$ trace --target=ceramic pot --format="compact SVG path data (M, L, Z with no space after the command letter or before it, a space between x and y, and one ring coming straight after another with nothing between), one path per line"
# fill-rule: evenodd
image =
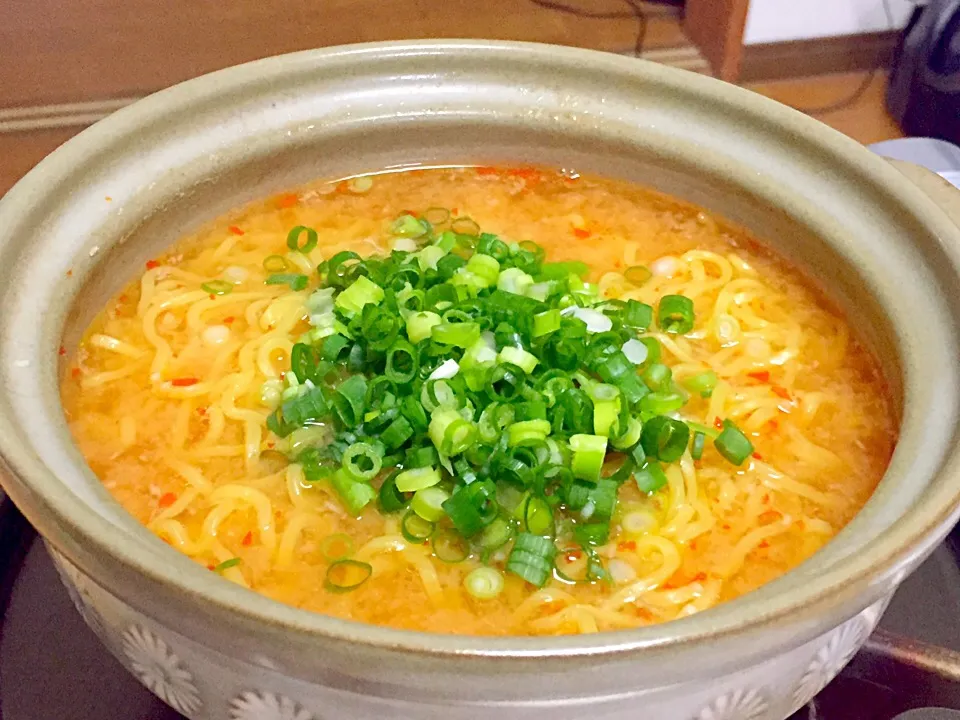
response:
M886 162L814 120L749 92L697 75L613 55L527 44L439 41L334 48L269 59L202 77L149 97L83 132L41 163L0 202L0 445L6 490L45 538L82 613L113 653L151 689L189 718L214 720L469 719L596 719L780 720L807 701L842 668L876 624L892 591L954 524L960 506L957 437L960 396L960 231L934 201ZM538 163L627 178L692 201L747 226L812 275L845 310L884 364L902 418L901 437L888 472L871 500L849 526L805 564L752 594L683 620L636 630L557 638L471 638L399 631L358 624L282 606L218 578L153 537L109 497L71 442L58 398L59 347L71 351L93 314L157 252L197 225L243 202L310 180L407 164L467 163Z

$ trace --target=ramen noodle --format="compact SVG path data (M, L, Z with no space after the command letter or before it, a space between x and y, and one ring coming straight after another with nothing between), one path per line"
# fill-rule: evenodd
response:
M247 206L208 225L156 259L97 316L65 369L61 396L72 432L89 465L119 502L161 539L223 578L290 605L347 619L424 631L493 635L585 633L647 625L690 615L753 590L801 563L829 541L865 503L885 470L895 441L896 418L879 368L843 319L808 282L741 230L691 205L626 183L527 168L437 168L321 182Z

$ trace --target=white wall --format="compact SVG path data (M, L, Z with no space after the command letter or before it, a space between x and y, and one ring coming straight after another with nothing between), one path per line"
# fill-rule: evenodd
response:
M910 0L886 0L895 22L895 28L891 28L882 0L750 0L744 38L745 44L766 43L874 32L900 28L906 23L914 6Z

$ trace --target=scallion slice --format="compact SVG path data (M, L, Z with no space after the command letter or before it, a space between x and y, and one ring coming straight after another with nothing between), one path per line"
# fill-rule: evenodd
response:
M287 245L289 249L306 254L310 253L317 246L318 240L318 233L314 229L304 226L296 226L288 233L287 240Z
M683 295L666 295L660 298L658 309L658 326L665 332L673 334L685 334L693 330L695 318L693 301Z
M751 442L741 430L728 420L723 423L724 426L718 437L714 440L714 444L719 453L727 460L733 464L739 466L754 452L754 447Z
M328 591L339 593L352 591L366 582L372 576L373 570L371 564L351 559L341 559L334 562L328 567L325 577L324 586Z
M470 595L480 600L488 600L496 598L503 591L505 583L502 574L494 568L488 567L480 567L468 573L464 580L464 586Z
M203 283L200 288L211 295L226 295L233 291L233 284L223 280L213 280Z

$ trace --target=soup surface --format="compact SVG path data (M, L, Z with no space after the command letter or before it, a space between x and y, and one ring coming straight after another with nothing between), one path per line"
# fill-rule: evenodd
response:
M534 169L450 168L411 171L316 184L250 205L215 221L153 261L93 322L63 375L62 398L70 427L90 466L120 503L162 539L226 579L297 607L365 622L426 631L478 634L548 634L590 632L669 621L749 592L799 564L832 538L865 503L885 470L895 442L896 419L876 363L851 334L849 326L799 274L759 248L751 236L688 204L625 183Z

